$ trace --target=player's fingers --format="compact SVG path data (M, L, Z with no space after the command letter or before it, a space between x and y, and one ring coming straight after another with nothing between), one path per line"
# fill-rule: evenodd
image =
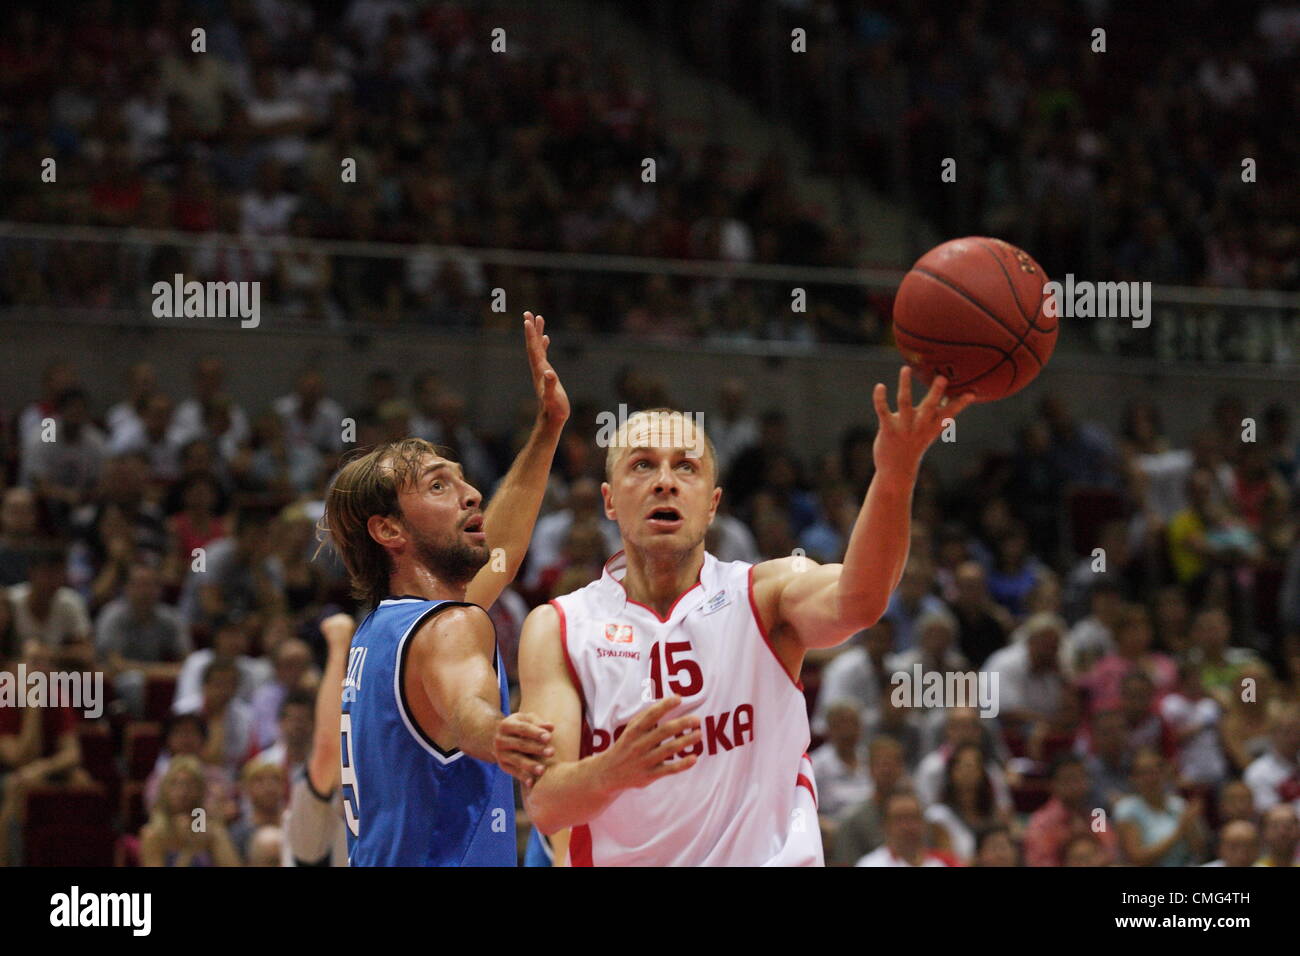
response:
M929 390L918 409L923 414L930 414L939 407L940 402L944 395L948 382L947 378L939 374L932 382Z
M651 766L668 759L685 750L689 750L702 740L702 733L698 728L686 733L675 734L664 740L647 754L647 762Z
M638 731L648 727L652 727L659 722L659 719L681 703L681 696L674 695L651 704L638 713L628 725L628 730L636 729Z
M966 393L951 400L947 405L943 406L943 410L947 418L954 418L977 401L977 396L973 393Z
M874 388L872 395L873 403L879 422L883 426L889 418L891 414L887 401L887 393L886 386L882 383L877 383Z
M646 746L656 746L661 742L699 728L699 718L692 716L687 716L659 724L648 731L645 735Z
M905 365L900 369L897 402L900 416L905 424L910 422L913 411L912 388L912 371L910 366Z
M540 757L548 757L554 754L554 748L545 742L513 736L499 737L499 745L503 750L516 753Z
M533 713L517 713L505 719L503 729L510 734L546 742L550 737L550 733L554 728L553 724L549 724L542 721Z
M653 769L647 775L651 780L685 771L694 766L698 759L698 755L693 754L682 758L663 762Z

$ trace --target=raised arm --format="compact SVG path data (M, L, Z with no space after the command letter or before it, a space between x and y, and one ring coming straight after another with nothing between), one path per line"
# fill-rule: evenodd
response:
M496 649L494 629L482 607L453 607L430 618L420 627L412 641L409 661L445 733L430 736L444 738L443 746L453 746L478 759L498 764L502 769L524 782L531 779L545 770L540 761L554 754L550 746L552 727L526 712L503 717L497 676L493 664Z
M493 556L468 585L466 600L488 609L514 579L522 565L546 489L555 451L570 410L567 395L547 357L549 338L544 332L545 318L524 312L525 340L534 389L538 400L538 413L532 432L485 510L484 529Z
M552 606L544 605L531 611L523 626L519 656L521 708L554 725L554 754L547 761L545 773L525 790L525 804L533 824L547 836L595 817L624 789L642 787L659 778L688 770L697 761L694 755L674 759L675 755L700 741L699 719L692 716L663 720L682 700L677 696L658 701L637 714L609 750L580 759L582 703L564 659L558 614Z
M308 764L308 779L316 794L330 796L339 784L341 755L339 746L343 682L345 675L351 640L356 628L355 620L349 615L341 613L326 618L319 627L327 645L327 659L316 696L313 745Z
M901 577L909 549L911 500L922 455L943 430L945 421L955 417L975 400L969 393L945 403L946 379L937 376L921 405L913 408L910 367L900 370L897 414L889 411L884 384L877 384L872 394L879 425L873 449L876 470L853 529L842 564L821 565L804 557L774 559L754 567L754 595L764 627L774 640L785 641L796 653L801 649L834 646L860 630L874 624L884 612Z

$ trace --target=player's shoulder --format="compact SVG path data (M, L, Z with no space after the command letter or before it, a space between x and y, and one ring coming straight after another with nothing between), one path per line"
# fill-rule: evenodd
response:
M417 646L431 642L442 642L453 637L474 638L494 635L494 626L487 611L479 605L459 602L449 602L428 609L419 621L412 637Z

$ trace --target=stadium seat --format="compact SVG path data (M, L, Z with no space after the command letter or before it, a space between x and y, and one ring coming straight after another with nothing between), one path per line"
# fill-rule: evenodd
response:
M1115 489L1089 486L1072 486L1065 492L1065 502L1069 544L1075 554L1081 556L1088 555L1099 542L1101 529L1108 521L1123 520L1127 515L1127 508L1123 494Z
M111 827L104 825L90 825L79 823L64 823L56 825L30 826L25 837L24 865L46 867L108 867L114 865L114 847L115 835Z
M147 721L164 722L171 713L177 682L175 678L155 675L149 677L145 685L144 706L144 716Z
M136 721L127 725L124 734L124 758L126 778L129 781L144 781L152 771L162 747L162 728L159 723L150 721Z

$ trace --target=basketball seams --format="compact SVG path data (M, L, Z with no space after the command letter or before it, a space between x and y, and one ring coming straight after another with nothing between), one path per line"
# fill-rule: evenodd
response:
M1004 274L1021 317L1033 330L1048 334L1057 330L1055 325L1050 329L1039 328L1036 324L1036 320L1042 315L1043 301L1042 290L1040 290L1038 307L1033 317L1026 314L1018 295L1018 290L1007 269L1006 265L993 247L977 237L974 241L990 254ZM1009 248L1014 248L1005 243L1001 243ZM1045 288L1045 282L1041 288Z
M1012 351L1006 351L1001 347L990 343L978 342L963 342L936 338L913 332L896 322L894 322L895 329L915 339L945 345L980 348L998 352L1001 358L986 370L968 379L949 383L949 388L962 388L980 380L991 374L1010 361L1012 369L1012 378L1008 388L1014 384L1019 374L1018 366L1014 358L1014 346Z
M1030 331L1043 331L1030 324L1019 334L969 293L944 277L918 266L914 266L912 272L925 277L948 289L960 296L1016 339L1011 351L1023 346ZM1041 368L1044 364L1033 348L1025 348ZM1012 292L1014 299L1014 288Z

